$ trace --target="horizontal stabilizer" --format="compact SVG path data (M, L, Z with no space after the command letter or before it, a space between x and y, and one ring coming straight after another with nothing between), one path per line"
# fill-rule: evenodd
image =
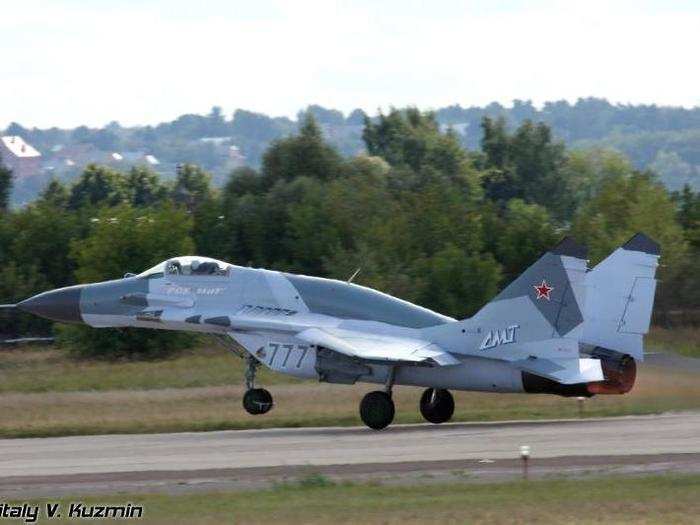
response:
M578 358L575 359L531 359L515 362L515 366L525 371L557 382L563 384L572 384L593 382L605 380L600 359Z
M456 358L436 345L424 340L369 334L348 330L325 328L309 328L298 333L296 337L309 343L332 350L345 355L368 361L392 362L397 363L429 364L441 366L447 366L461 364Z

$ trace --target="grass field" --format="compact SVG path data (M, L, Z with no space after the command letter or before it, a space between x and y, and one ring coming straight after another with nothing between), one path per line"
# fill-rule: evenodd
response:
M23 393L128 390L154 390L166 388L192 388L242 384L243 378L243 361L224 349L215 345L195 349L164 360L148 361L128 361L116 362L93 360L78 360L71 358L65 350L52 347L21 347L0 352L0 393L19 392ZM259 379L266 384L292 383L299 382L290 377L272 373L261 367L259 371Z
M273 523L279 524L318 523L355 523L410 524L418 523L559 524L639 523L648 524L700 524L700 475L667 475L635 478L589 478L582 480L557 479L527 482L434 484L387 486L376 484L335 484L320 476L311 476L294 483L280 485L272 489L252 492L225 492L170 495L117 495L110 497L70 498L61 500L63 512L67 513L69 502L78 501L95 505L131 503L145 507L142 523L156 524ZM52 524L66 521L53 520Z
M358 406L363 394L375 388L371 385L332 385L296 380L261 369L258 381L274 392L276 407L266 416L250 416L240 407L243 391L243 363L222 348L214 346L195 350L167 360L146 362L127 362L75 361L60 349L29 347L3 351L0 355L0 409L4 416L0 421L0 437L21 437L87 434L186 431L271 427L360 425ZM671 410L700 409L700 383L697 372L641 366L634 392L624 396L599 396L585 401L584 416L600 416L656 413ZM540 418L578 417L578 408L575 400L552 396L456 392L455 421L473 421ZM417 407L421 389L397 387L394 392L397 409L396 422L422 422ZM672 336L658 331L653 339L668 343ZM697 332L676 339L680 341L696 340Z
M21 347L0 351L0 393L27 393L93 391L176 389L241 385L243 376L243 362L219 346L213 344L182 353L169 359L153 361L126 361L118 362L72 359L66 351L53 347ZM668 350L691 357L700 357L700 328L680 328L672 330L654 329L648 338L647 346L651 351ZM260 383L267 385L290 384L305 384L289 376L271 373L262 366L259 370Z
M657 350L671 350L679 354L689 357L700 358L700 329L696 328L689 327L685 328L664 329L658 328L653 329L646 343L647 349L651 351Z

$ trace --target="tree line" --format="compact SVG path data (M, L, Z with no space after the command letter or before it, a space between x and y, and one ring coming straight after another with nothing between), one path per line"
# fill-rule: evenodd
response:
M437 109L434 116L443 128L452 126L462 145L468 149L478 149L484 137L481 123L484 118L503 119L511 132L527 121L545 122L555 136L572 148L613 147L625 154L638 170L651 165L664 185L678 192L687 183L697 192L700 188L700 108L613 104L603 98L579 98L574 104L564 100L547 102L538 108L528 100L514 100L510 107L494 102L484 106L465 107L454 105ZM139 152L152 154L168 166L177 163L195 163L213 174L217 183L228 175L227 158L217 146L204 138L218 137L228 145L236 145L245 157L245 164L259 170L269 144L297 132L307 115L313 116L324 131L328 140L343 156L352 157L365 149L362 133L364 119L368 116L359 108L346 115L340 111L311 104L298 113L296 120L285 117L275 117L240 109L227 117L220 107L213 107L208 114L184 114L172 121L150 126L125 127L114 121L101 128L78 127L74 129L46 129L28 128L12 122L4 132L8 135L20 135L49 157L53 149L68 146L90 146L106 154L114 152ZM22 203L36 194L38 181L25 180L15 186L15 200ZM78 175L77 168L67 168L62 165L62 177L69 180Z
M570 150L553 138L550 126L529 120L512 130L504 119L482 118L480 150L465 150L456 131L441 128L435 114L411 108L363 118L362 137L367 154L347 157L327 142L312 114L305 115L298 133L273 141L263 154L260 169L240 168L231 173L224 187L213 188L210 174L194 164L181 164L172 180L164 181L147 168L137 167L123 173L105 166L89 165L72 185L53 180L36 201L19 210L7 210L8 170L0 172L0 302L15 302L48 288L121 277L126 272L139 272L171 256L195 253L245 265L344 279L360 269L355 281L457 318L471 315L563 235L570 234L589 247L592 265L640 230L662 243L663 257L655 316L659 323L679 322L678 312L690 312L697 307L700 286L693 266L700 249L700 195L689 189L672 194L648 171L639 171L622 155L605 149ZM57 331L59 340L85 354L159 356L192 343L188 336L131 329L95 331L79 327L53 327L41 320L6 315L0 321L0 333L11 335Z

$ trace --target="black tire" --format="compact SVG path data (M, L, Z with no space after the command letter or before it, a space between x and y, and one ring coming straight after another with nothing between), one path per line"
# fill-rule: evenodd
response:
M420 405L420 411L423 417L429 422L436 424L444 423L450 420L454 412L454 401L453 397L449 391L444 389L439 389L427 388L421 396Z
M374 391L365 395L360 404L360 416L365 425L374 430L381 430L387 427L393 420L395 413L395 407L390 395L382 391Z
M267 413L273 407L273 398L268 390L260 388L246 390L243 399L243 407L250 415L258 415Z

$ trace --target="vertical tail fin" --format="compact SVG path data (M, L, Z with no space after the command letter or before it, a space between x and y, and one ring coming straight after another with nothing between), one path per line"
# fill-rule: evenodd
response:
M639 361L643 361L643 337L649 330L656 285L655 275L660 254L660 245L642 233L638 233L602 261L586 275L587 299L585 312L586 321L582 339L583 343L630 355Z
M541 257L478 312L473 319L484 322L510 318L519 320L523 326L522 330L527 330L526 326L533 329L533 339L569 336L576 337L584 319L584 306L585 295L584 284L587 252L586 248L567 237Z
M426 336L453 352L509 360L520 360L529 356L567 358L579 357L578 343L583 331L586 263L586 249L569 238L565 238L555 247L543 255L474 316L463 321L426 329Z

